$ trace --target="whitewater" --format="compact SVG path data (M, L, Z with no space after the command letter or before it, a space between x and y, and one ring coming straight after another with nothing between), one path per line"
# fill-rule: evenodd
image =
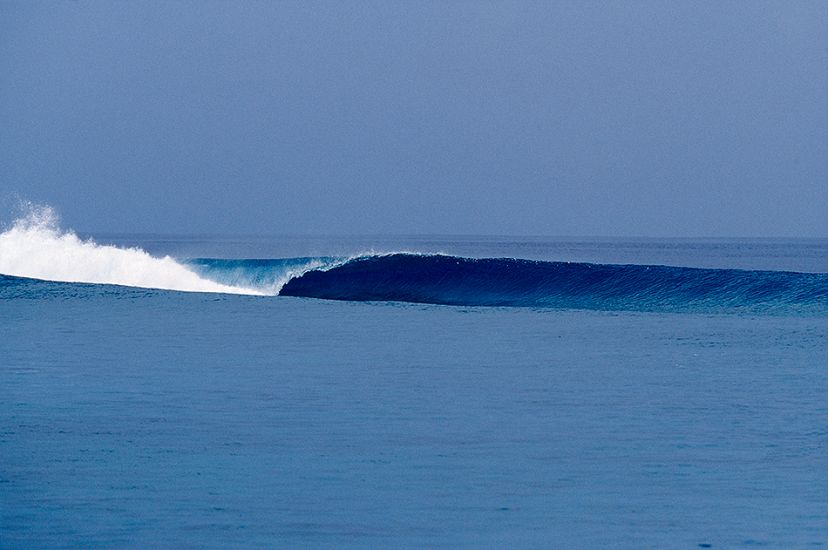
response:
M222 284L202 278L192 271L169 256L155 257L138 248L122 248L98 244L92 239L82 240L73 231L64 231L59 228L58 217L52 207L39 205L29 205L26 214L14 222L10 228L0 234L0 274L52 281L107 284L146 288L195 292L208 292L262 295L264 291Z

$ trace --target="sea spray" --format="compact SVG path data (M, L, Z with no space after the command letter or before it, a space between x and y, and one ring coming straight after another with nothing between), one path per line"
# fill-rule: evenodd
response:
M223 284L205 279L169 256L155 257L138 248L121 248L114 246L97 244L93 239L82 240L74 232L60 229L57 215L51 207L28 204L26 213L0 235L0 273L12 276L66 282L77 282L107 284L182 291L242 294L263 294L264 292L254 289Z

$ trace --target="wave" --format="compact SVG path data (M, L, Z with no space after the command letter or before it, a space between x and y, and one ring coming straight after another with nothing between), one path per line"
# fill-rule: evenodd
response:
M178 290L285 296L351 301L402 302L462 306L496 306L603 310L699 312L741 312L828 315L828 274L661 266L551 262L504 258L475 259L451 256L404 253L360 256L351 258L317 257L248 260L216 259L173 260L144 257L144 251L128 249L147 263L147 269L168 268L180 278L167 285L157 274L139 281L125 277L104 277L102 273L65 273L63 277L45 277L43 273L28 275L39 279L110 283L119 285ZM21 293L9 290L23 280L0 276L0 294L15 297ZM109 249L85 241L84 246Z
M178 260L168 256L155 257L138 248L121 248L79 238L74 232L59 230L55 214L50 208L30 206L28 213L0 235L0 297L16 297L26 293L20 278L76 283L89 283L181 291L300 297L355 301L391 301L463 306L502 306L609 310L718 312L722 311L781 312L828 314L828 274L661 266L572 263L503 258L477 259L443 255L410 253L370 254L347 258L314 257L248 260L226 259Z
M514 259L477 259L438 255L392 254L360 257L324 270L310 270L284 284L279 295L355 301L393 301L466 306L497 306L550 307L574 309L664 311L720 311L724 310L828 312L828 274L657 266L550 262Z
M107 284L168 290L241 294L267 294L264 290L222 283L202 277L189 267L168 256L155 257L138 248L122 248L99 244L91 240L82 240L74 232L59 230L57 217L52 207L29 204L25 215L17 220L9 229L0 234L0 273L9 276L31 278L51 281Z

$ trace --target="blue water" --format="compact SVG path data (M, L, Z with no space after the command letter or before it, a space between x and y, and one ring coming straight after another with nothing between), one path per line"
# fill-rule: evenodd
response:
M98 240L142 248L154 254L171 254L212 281L274 288L285 273L295 273L278 296L207 294L0 276L0 548L179 547L343 548L388 547L655 548L814 547L828 542L828 241L632 241L471 238L262 238L103 236ZM312 261L316 269L297 274Z

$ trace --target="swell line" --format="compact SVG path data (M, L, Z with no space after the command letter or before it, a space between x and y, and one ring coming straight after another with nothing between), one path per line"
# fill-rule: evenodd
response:
M327 270L310 270L284 284L279 295L355 301L394 301L451 305L543 307L614 310L794 310L828 311L828 274L638 265L626 265L550 262L505 258L477 259L437 255L393 254L359 257Z

